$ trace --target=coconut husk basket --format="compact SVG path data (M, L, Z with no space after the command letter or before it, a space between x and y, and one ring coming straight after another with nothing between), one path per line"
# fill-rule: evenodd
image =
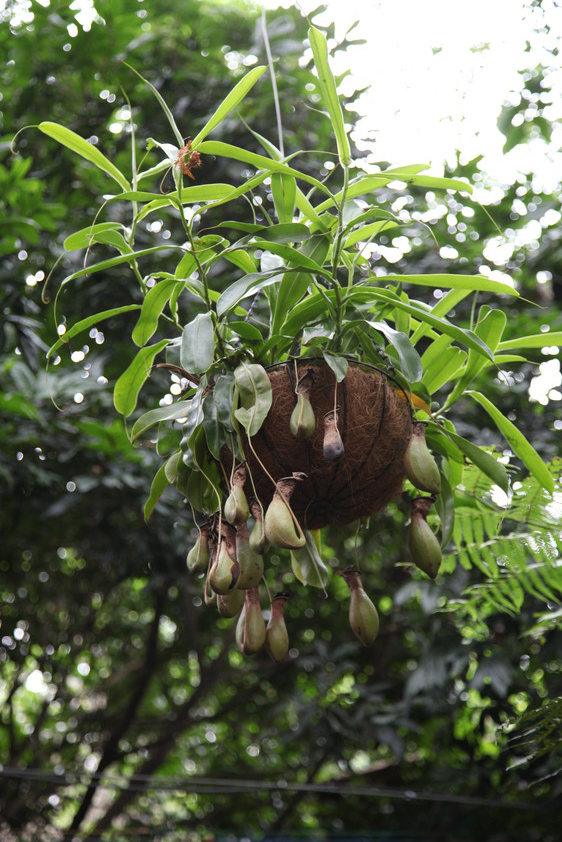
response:
M338 385L333 371L321 360L313 359L280 364L267 369L273 396L272 406L259 432L244 444L247 465L252 476L256 493L265 508L276 490L271 478L277 481L298 471L306 474L306 478L297 484L291 499L291 506L302 527L316 529L329 525L342 526L380 510L401 491L404 478L403 456L411 435L412 419L408 396L389 374L366 364L350 363L345 378ZM316 418L316 429L310 438L300 441L290 431L290 418L297 401L295 389L299 380L308 372L313 377L309 398ZM338 426L344 447L344 455L336 462L327 461L323 454L324 420L338 406ZM249 479L245 490L252 497L254 490Z

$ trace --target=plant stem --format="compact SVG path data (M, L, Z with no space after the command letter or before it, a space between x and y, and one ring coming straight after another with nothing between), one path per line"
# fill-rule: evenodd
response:
M272 55L267 31L266 12L263 6L261 19L263 39L272 83L273 94L275 109L277 124L279 148L282 158L284 158L284 152L283 131L278 91L277 86L273 63L273 59Z
M337 284L337 271L339 267L339 262L343 244L343 232L344 228L343 221L343 214L349 183L349 167L344 165L344 182L342 190L341 199L338 205L338 222L334 244L332 258L332 274L335 284Z
M209 293L207 277L203 265L199 259L191 225L186 219L183 207L182 198L183 176L179 172L176 180L181 222L187 236L200 279L203 285L204 298L208 312L213 313L213 308ZM223 340L218 329L218 324L215 323L215 334L221 357L226 356Z
M334 338L334 344L338 343L341 332L343 312L340 286L337 275L343 243L343 235L344 229L343 218L343 214L347 191L349 184L349 168L347 165L343 167L344 173L344 182L342 190L341 199L338 205L338 221L332 256L332 274L336 304L336 328Z

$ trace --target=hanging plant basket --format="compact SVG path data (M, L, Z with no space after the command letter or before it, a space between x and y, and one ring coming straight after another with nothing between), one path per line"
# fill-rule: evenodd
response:
M272 390L272 406L261 428L250 442L244 441L246 460L254 482L257 495L264 506L269 504L275 490L274 482L300 471L306 476L296 485L291 501L292 510L305 529L318 529L328 525L343 526L361 517L368 516L381 509L401 491L404 475L403 457L411 435L412 423L408 397L393 378L372 366L350 364L343 380L338 384L332 370L319 359L279 364L267 370ZM299 439L291 432L291 418L297 402L296 386L305 376L310 384L309 398L316 422L314 432L307 439ZM325 422L333 418L334 406L337 413L337 422L344 454L334 462L327 459L324 452ZM253 489L248 479L247 492L251 496Z

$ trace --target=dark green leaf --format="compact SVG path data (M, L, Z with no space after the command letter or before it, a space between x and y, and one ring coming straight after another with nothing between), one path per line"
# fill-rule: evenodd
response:
M143 346L153 335L157 328L159 319L162 312L173 292L177 287L184 288L183 282L172 279L163 279L149 290L144 300L138 322L133 330L132 335L133 342L138 346Z
M106 222L91 225L76 232L68 236L63 242L63 246L66 251L72 251L88 247L92 242L96 242L95 236L101 232L116 231L124 228L120 223L112 222Z
M134 442L141 434L154 425L163 421L173 420L187 417L190 403L187 399L180 402L150 410L142 415L134 424L131 433L131 441Z
M466 455L471 462L479 468L503 490L507 493L508 489L508 478L507 473L503 465L497 461L495 457L478 446L468 441L457 434L448 431L448 435L456 446Z
M143 348L138 352L129 366L116 382L113 397L115 409L121 414L127 417L133 412L136 406L140 390L150 374L154 359L168 344L168 340L164 339L154 345Z
M453 534L455 515L455 506L454 495L448 480L441 470L441 490L435 501L435 506L440 519L441 527L441 544L444 549L451 539Z
M163 464L158 470L153 479L149 495L144 507L144 517L145 521L148 521L156 504L165 490L169 485L168 479L166 475L166 464Z
M547 467L537 452L513 423L506 418L488 398L476 391L467 391L466 393L482 406L488 413L515 453L542 486L551 494L554 490L554 481Z

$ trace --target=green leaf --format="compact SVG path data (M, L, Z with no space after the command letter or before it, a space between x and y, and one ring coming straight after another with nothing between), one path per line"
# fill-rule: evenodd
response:
M264 368L260 365L243 362L234 371L235 382L237 387L241 406L234 413L235 417L242 425L250 437L258 432L267 416L272 403L272 390L270 381Z
M227 143L216 141L205 141L197 147L201 153L210 154L233 159L252 165L257 169L265 170L269 172L279 172L297 178L313 185L322 192L331 196L330 191L318 180L286 165L266 157ZM334 202L330 199L328 207Z
M164 466L166 476L169 484L174 484L177 479L179 467L181 463L181 455L182 457L181 449L179 449L169 457Z
M191 373L198 375L204 373L211 365L214 359L214 327L211 313L203 313L198 315L183 328L180 357L182 367Z
M278 219L281 224L292 222L294 211L296 196L296 182L293 177L274 172L271 177L271 188L274 204Z
M235 334L248 341L252 342L263 341L263 337L260 331L256 326L244 321L232 321L228 323L228 328L234 332Z
M465 455L468 459L489 477L497 485L507 494L508 488L508 478L507 473L503 465L498 462L496 458L478 446L468 441L452 431L447 431L447 434L452 441Z
M245 251L238 251L232 252L224 251L221 255L228 261L239 268L247 274L257 271L257 261Z
M488 398L476 391L467 391L466 393L482 406L488 413L513 450L540 484L551 494L554 490L554 481L547 467L539 455L525 437L512 422L507 419Z
M209 120L192 141L191 149L198 148L205 137L218 125L222 122L225 118L244 98L267 68L264 66L257 66L248 72L236 85L229 93L222 102Z
M484 341L491 350L495 352L501 339L507 320L506 314L502 310L496 309L491 309L481 318L475 328L476 335ZM473 379L483 366L485 361L480 354L470 351L468 357L466 373L462 378Z
M441 529L441 543L442 547L446 547L453 535L455 515L455 505L454 494L447 479L441 471L441 490L435 501L435 506L440 519Z
M190 401L184 399L177 403L157 408L144 413L134 424L131 433L131 442L133 442L145 431L156 424L164 421L175 420L181 418L186 418L188 414Z
M309 273L284 273L275 301L274 310L271 321L271 334L274 335L281 332L281 328L291 309L305 294L312 280ZM310 258L317 266L322 266L328 254L331 242L329 236L321 235L308 240L301 248L301 253Z
M377 322L373 322L369 321L368 324L373 328L383 334L396 350L400 363L400 369L406 378L412 383L418 382L422 378L423 370L422 363L419 355L411 343L408 337L405 333L395 330L383 321Z
M426 370L423 376L423 382L427 389L429 394L432 395L448 382L453 379L465 362L467 358L466 352L460 348L449 346L443 350L439 359L434 361ZM437 341L444 337L439 337Z
M61 283L61 287L74 280L81 277L87 276L124 263L128 263L132 264L137 258L164 250L173 249L179 249L184 250L179 246L171 245L160 246L144 249L124 255L108 259L81 269L64 278Z
M517 290L507 284L492 280L480 275L439 274L409 275L387 275L383 277L384 282L388 281L446 289L458 289L472 291L485 291L508 295L514 297L519 297Z
M313 587L324 588L329 580L329 570L324 563L321 558L312 533L305 529L306 545L300 549L290 551L292 569L294 574L298 581L305 585L309 585Z
M268 242L285 243L300 242L311 237L311 233L308 227L302 223L294 223L290 222L271 226L259 229L259 238L264 241Z
M176 287L184 287L183 282L172 278L159 281L156 285L149 290L144 300L140 316L138 321L133 330L132 335L133 342L139 347L144 345L153 335L157 328L160 315L170 298L173 292Z
M153 479L149 495L144 507L144 518L147 523L153 511L156 504L165 490L169 485L168 479L166 475L166 462L158 470Z
M67 343L74 337L80 333L93 327L100 322L129 311L137 310L141 309L141 305L133 304L110 309L97 313L78 322L67 330L51 347L48 351L46 357L48 359L62 346Z
M115 409L126 418L135 410L140 390L150 374L154 359L168 344L168 340L164 339L154 345L143 348L139 350L132 362L119 378L115 385L113 398Z
M217 417L219 421L227 431L231 432L235 431L232 419L233 401L233 396L235 385L235 379L233 374L226 374L218 377L213 390L213 398L217 408Z
M232 245L228 251L229 252L235 249L263 249L281 257L292 267L297 267L329 277L329 273L324 271L314 260L307 256L303 248L299 250L283 243L271 242L261 239L257 239L250 243L236 243ZM227 253L224 253L223 257L227 257Z
M527 348L558 347L562 346L562 331L552 331L543 333L524 336L513 339L501 341L498 346L498 351L513 350Z
M184 145L183 137L176 124L173 116L165 101L157 89L133 67L125 62L122 63L136 74L152 92L159 103L166 116L178 143L180 147Z
M493 354L483 341L471 331L457 326L445 319L437 317L432 311L427 311L420 307L413 304L404 302L389 290L383 289L378 290L373 289L368 293L374 300L384 300L416 317L419 321L423 322L452 337L466 346L475 350L493 360ZM361 292L366 288L362 286L352 290L349 294L350 298L361 298Z
M68 236L63 243L63 248L67 251L72 251L88 247L92 242L96 242L95 238L98 233L108 231L116 231L123 228L122 223L109 222L105 222L88 226Z
M278 270L273 270L267 273L252 273L241 278L230 285L220 296L217 303L217 317L221 317L235 306L242 300L253 292L266 287L274 283L279 282L280 278Z
M339 159L342 166L347 167L350 162L350 147L344 124L342 108L338 97L334 78L328 62L328 50L326 38L316 27L309 27L308 36L313 53L321 94L329 115L336 137Z
M203 402L203 427L208 448L215 459L220 460L220 454L221 448L225 441L222 429L218 416L218 411L216 402L210 394Z
M360 242L368 241L375 237L380 233L399 226L399 223L388 220L383 220L360 227L350 233L347 237L344 243L344 247L348 249Z
M343 381L346 375L348 367L348 360L344 357L339 356L324 350L322 350L322 354L327 364L335 375L337 383L339 383Z
M445 316L463 300L469 296L470 292L466 290L451 289L431 308L431 312L437 317ZM416 345L419 340L430 332L430 328L423 323L418 325L410 339L413 345Z
M111 177L125 190L130 190L129 182L116 166L107 158L103 155L99 149L74 132L65 127L53 122L46 121L39 124L38 128L44 133L82 157L88 160Z
M346 194L346 201L370 193L395 181L402 181L406 183L436 189L447 189L460 190L472 193L471 185L455 179L413 175L409 173L394 171L387 173L363 175L350 182ZM341 201L344 193L340 192L316 206L315 210L318 214Z

